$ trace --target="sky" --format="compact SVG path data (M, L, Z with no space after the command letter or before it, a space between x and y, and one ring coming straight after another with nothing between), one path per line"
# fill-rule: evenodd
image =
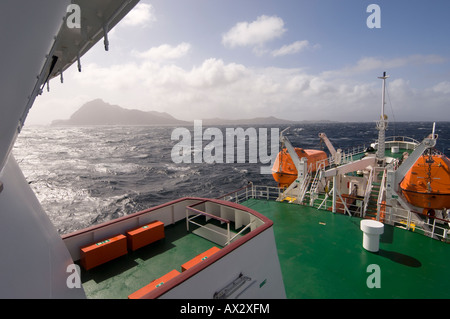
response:
M385 112L390 121L450 121L450 0L389 0L142 0L109 34L109 51L105 52L102 40L81 58L82 71L78 72L75 64L64 73L64 84L54 78L50 83L50 91L38 96L27 118L26 125L47 124L56 119L66 119L86 102L99 98L108 103L131 109L166 112L178 119L190 121L211 118L239 119L271 116L292 120L331 120L349 122L373 122L380 118L382 81L378 78L384 71L388 74ZM378 5L379 10L372 10L371 4Z

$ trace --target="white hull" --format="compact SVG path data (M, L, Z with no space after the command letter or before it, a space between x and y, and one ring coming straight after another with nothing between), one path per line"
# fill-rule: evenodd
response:
M0 98L0 239L3 244L0 249L0 298L85 298L84 290L68 288L67 280L72 273L67 268L73 261L63 242L33 193L11 153L17 136L24 125L28 113L46 80L52 78L75 62L77 57L82 55L103 36L101 23L109 23L110 29L136 4L138 0L126 1L81 0L77 1L63 0L42 0L36 1L2 0L0 4L0 20L2 24L0 39L2 46L1 54ZM67 29L64 19L69 5L74 2L82 6L83 26L78 32ZM58 57L58 63L54 69L50 70L54 55Z
M4 188L0 195L0 233L2 244L0 250L1 261L0 266L0 298L85 298L84 290L69 288L66 282L71 272L67 273L67 267L73 263L72 259L60 236L46 214L24 177L13 156L10 156L0 175L0 180L4 183Z
M184 281L175 288L160 296L161 299L182 299L187 297L194 298L210 299L217 292L223 289L239 277L240 274L249 278L246 282L228 297L233 299L237 298L246 299L285 299L286 295L274 238L273 229L269 228L264 232L249 241L204 270Z

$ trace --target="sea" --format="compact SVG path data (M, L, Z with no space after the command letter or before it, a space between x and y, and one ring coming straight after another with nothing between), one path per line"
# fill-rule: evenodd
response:
M276 186L271 174L263 173L261 168L271 166L264 157L260 147L265 148L264 152L271 156L272 135L286 129L285 134L295 147L321 149L328 150L320 141L318 133L325 132L335 148L347 149L357 146L367 148L378 136L375 122L359 123L312 122L289 125L237 126L198 127L148 126L24 126L14 146L13 153L27 180L47 214L61 235L146 209L176 199L189 196L215 198L252 183L262 185ZM407 136L420 141L432 132L433 122L398 122L389 124L386 136ZM439 135L436 148L449 156L450 152L450 122L436 122L435 133ZM248 132L258 132L258 141L251 139L250 135L245 137L244 152L236 140L226 138L229 131L238 129ZM180 146L188 146L191 153L180 162ZM214 161L202 154L223 155L223 160L216 156ZM252 157L253 151L258 151L260 156ZM229 149L226 144L234 143ZM211 151L211 144L216 149ZM266 132L267 136L259 133Z

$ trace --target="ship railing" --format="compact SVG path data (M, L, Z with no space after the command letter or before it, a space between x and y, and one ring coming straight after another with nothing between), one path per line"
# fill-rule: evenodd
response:
M242 234L250 228L251 231L264 224L264 221L246 211L236 207L206 200L205 200L186 207L186 225L187 231L190 231L190 224L198 226L196 229L192 230L193 233L223 246L227 245L237 238L242 236ZM193 221L201 216L205 217L206 224L202 224L201 221ZM210 219L217 221L210 224ZM234 229L230 229L233 224ZM223 224L227 224L224 228Z
M405 136L390 136L385 138L385 142L405 142L412 143L417 145L421 143L417 140L413 138ZM377 140L376 142L378 142Z
M335 156L329 156L328 158L317 161L316 162L316 171L320 169L321 168L325 169L349 163L353 161L353 157L360 154L364 153L367 149L365 145L359 145L354 147L345 149L340 151L340 157L339 155L337 159Z
M380 215L383 202L385 195L386 185L385 187L386 181L386 174L387 172L385 168L383 171L382 181L381 179L380 189L378 194L377 205L377 221L380 221Z
M249 183L249 184L245 186L234 191L228 193L217 198L216 199L229 201L237 203L241 203L249 199L257 199L276 200L282 193L282 189L278 187L274 186L270 186L254 185L253 183Z
M370 172L366 186L366 187L363 204L363 217L365 217L366 211L368 207L369 201L373 186L372 184L373 182L374 173L375 169L373 167L370 171Z
M252 194L254 199L260 199L273 200L278 198L278 194L282 191L279 187L271 186L267 186L253 185L252 190Z
M450 219L443 218L423 213L405 209L400 207L393 207L382 202L380 205L382 211L384 211L384 221L389 224L425 235L438 240L449 242Z
M405 136L390 136L385 138L385 148L387 146L386 145L393 146L401 146L401 148L409 150L409 149L414 150L420 143L420 142L413 138ZM374 144L378 146L378 139L376 139Z
M190 223L205 229L218 235L226 238L226 243L225 245L229 243L232 239L231 237L230 224L230 220L205 212L202 211L189 206L187 207L186 208L186 223L187 231L189 231L189 225ZM219 221L223 223L226 223L227 227L227 230L225 234L217 230L210 228L206 228L205 225L200 224L192 220L200 216L204 216L207 218L211 218ZM196 214L193 216L189 216L189 212L192 212ZM234 236L233 239L235 238Z
M435 239L450 242L450 219L441 218L414 211L410 211L399 207L393 207L383 202L383 197L378 197L378 210L377 219L383 222L397 227L416 232ZM227 200L238 203L241 203L250 199L275 200L279 197L283 190L278 187L274 186L255 185L251 183L237 190L224 195L217 199ZM318 209L326 209L331 206L331 196L326 196L321 205ZM380 194L383 193L382 189L385 181L382 180L381 185ZM355 198L357 202L360 201L363 206L364 204L361 198ZM386 177L384 173L383 179Z
M325 167L331 167L334 165L340 165L348 163L352 161L354 156L361 154L367 151L367 147L365 144L361 144L345 149L341 149L341 154L340 158L337 163L334 157L330 156L326 159L316 162L316 169L321 165L325 164ZM390 146L401 146L405 149L410 149L414 150L420 142L413 138L405 136L390 136L385 139L385 145L387 144ZM378 140L375 140L374 144L376 145L378 144Z
M343 157L342 155L343 160L352 158L355 155L359 154L364 153L367 149L365 144L361 145L358 145L351 148L348 148L342 151ZM343 162L346 163L348 162Z

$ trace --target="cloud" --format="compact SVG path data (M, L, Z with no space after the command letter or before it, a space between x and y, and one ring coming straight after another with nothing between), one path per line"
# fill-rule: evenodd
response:
M437 93L450 94L450 82L448 81L444 81L439 83L432 88L432 92L433 91Z
M66 72L64 84L52 83L52 92L41 95L26 122L33 123L33 119L37 119L35 110L49 110L64 102L64 108L58 108L58 113L46 113L46 122L62 117L62 113L69 115L83 103L96 98L102 98L107 102L125 107L146 110L165 111L180 119L188 120L218 117L227 118L249 118L269 116L295 120L319 120L323 119L343 121L370 121L378 119L381 94L379 83L375 80L349 79L346 75L335 73L333 77L309 73L300 68L250 67L236 63L226 63L223 59L213 58L205 59L200 64L189 67L180 67L174 59L161 62L154 59L163 51L174 52L173 57L180 57L187 46L181 44L177 46L160 46L151 51L144 52L135 62L130 59L107 67L91 63L83 66L83 72L79 73L74 69L70 72ZM407 81L401 78L388 80L389 103L393 105L386 110L394 110L396 119L401 121L416 120L443 120L442 114L446 114L448 101L450 94L450 82L444 81L433 85L425 89L416 89ZM419 62L417 55L401 59L395 60L383 60L392 66ZM438 57L429 56L424 60L429 63L441 61ZM378 60L368 58L364 61L371 61L376 65ZM55 96L64 96L64 100L55 100ZM359 60L355 65L360 65L363 60Z
M142 26L140 27L148 26L152 22L156 21L156 18L153 6L151 4L139 3L130 11L120 23L121 26L133 26L131 27Z
M274 50L271 52L272 56L277 57L282 56L299 53L300 52L306 49L311 47L309 41L305 40L301 41L297 41L291 44L282 46L280 49Z
M178 59L188 54L191 49L191 44L184 42L174 47L168 44L164 44L157 47L154 47L144 52L139 52L133 51L132 54L137 57L156 61L173 60Z
M285 33L284 23L282 19L276 16L270 16L262 15L252 22L239 22L222 36L222 44L228 47L233 48L239 46L261 46L267 42L280 37Z
M278 57L298 53L308 48L317 48L318 44L313 46L307 40L299 41L283 46L281 48L271 51L265 46L268 42L281 37L288 30L284 28L284 21L280 18L276 16L270 16L262 15L252 22L239 22L222 36L222 44L228 48L243 47L252 47L252 52L259 56L269 53L274 57Z
M345 67L339 70L327 71L322 74L324 76L334 76L338 75L340 76L344 75L349 76L357 74L374 70L388 70L407 66L411 65L434 64L442 63L447 60L445 58L438 55L421 55L417 54L404 57L388 59L384 59L373 57L365 57L358 60L356 64L352 66Z
M345 114L343 109L351 111L353 103L349 107L348 102L354 102L357 108L366 105L372 93L370 86L360 88L356 85L343 84L339 81L330 81L315 75L307 74L300 69L288 69L271 67L259 68L251 68L235 63L226 63L221 59L214 58L206 59L199 65L188 69L182 68L171 62L163 64L153 60L147 55L143 55L141 59L135 62L131 61L106 67L96 64L87 64L81 73L74 72L66 76L65 85L78 88L74 92L79 91L93 99L100 97L111 103L126 107L150 110L165 111L180 119L193 120L213 117L236 118L249 118L261 116L275 116L288 119L324 119L329 118L338 119L338 116L351 116L352 112Z
M194 67L190 72L184 72L184 77L186 84L192 87L204 88L207 87L221 87L242 81L248 74L248 70L244 65L233 63L226 64L220 59L211 58L204 61L200 67Z

